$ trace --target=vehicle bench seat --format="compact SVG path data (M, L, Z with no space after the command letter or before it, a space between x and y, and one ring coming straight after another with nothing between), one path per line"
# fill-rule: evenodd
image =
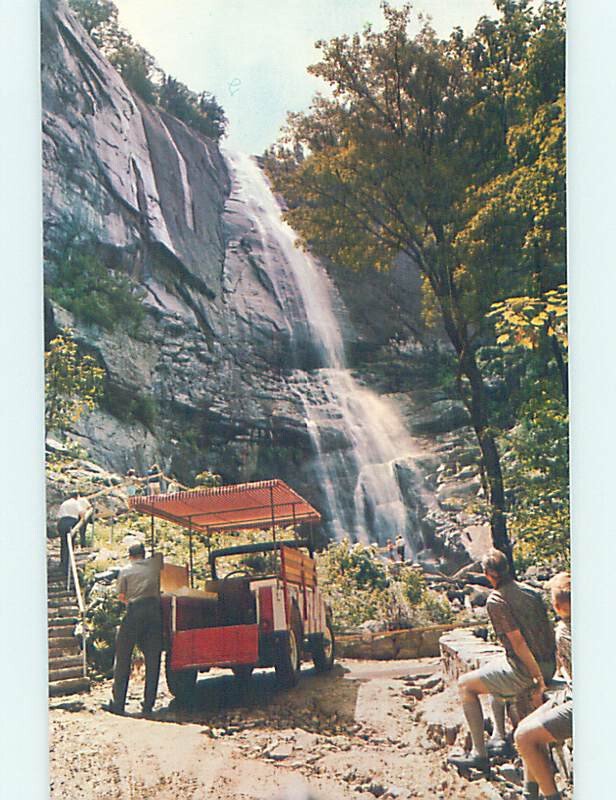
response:
M206 627L214 627L220 624L220 613L218 597L215 593L192 589L184 586L172 592L163 594L161 599L163 612L163 618L167 624L171 619L171 605L172 597L176 598L176 630L187 630Z
M206 591L217 593L219 600L219 616L223 625L248 624L256 621L256 613L255 598L249 587L250 579L245 577L227 579L208 580L204 583Z

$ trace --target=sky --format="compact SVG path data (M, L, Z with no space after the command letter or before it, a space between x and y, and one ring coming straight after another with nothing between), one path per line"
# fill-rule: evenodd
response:
M115 0L119 13L119 21L156 59L162 69L195 90L212 92L223 107L230 122L227 141L229 147L251 153L260 153L275 141L289 111L306 110L315 91L325 88L323 83L306 72L306 66L319 60L314 41L361 30L365 22L372 22L377 30L383 26L379 0L172 0ZM482 14L495 15L493 0L415 0L414 10L430 16L438 35L446 36L457 24L469 32Z

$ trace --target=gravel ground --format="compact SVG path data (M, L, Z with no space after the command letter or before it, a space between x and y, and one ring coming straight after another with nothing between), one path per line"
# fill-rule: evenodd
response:
M80 798L182 800L209 798L220 800L357 800L420 798L435 800L471 800L502 797L486 780L467 782L445 766L446 750L427 737L425 724L417 720L417 709L431 701L429 697L411 707L405 694L404 676L433 673L438 665L429 661L372 662L342 661L330 675L316 675L306 666L299 685L292 690L278 690L271 670L258 672L244 684L223 671L201 676L194 705L189 711L176 708L162 677L155 719L144 719L138 715L143 675L137 674L132 677L126 718L103 712L98 705L109 698L110 682L95 685L91 694L50 701L51 798L70 800Z

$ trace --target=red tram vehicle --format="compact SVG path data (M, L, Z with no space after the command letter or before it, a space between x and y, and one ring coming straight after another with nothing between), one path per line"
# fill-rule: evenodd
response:
M317 671L329 671L334 664L335 644L331 616L318 585L312 538L276 540L276 528L292 527L295 535L297 525L321 521L318 512L282 480L265 481L129 499L131 508L152 517L152 540L154 536L154 516L173 522L189 529L189 565L185 567L165 564L161 578L166 674L169 689L180 701L188 701L194 689L198 672L215 667L230 668L239 679L248 678L255 667L274 667L279 681L283 686L293 686L298 680L302 659L310 656ZM200 589L194 586L194 534L206 534L208 543L210 533L271 527L271 540L209 550L208 558L211 576Z

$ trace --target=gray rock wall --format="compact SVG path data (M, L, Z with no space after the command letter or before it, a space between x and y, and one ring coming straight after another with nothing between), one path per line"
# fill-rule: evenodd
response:
M48 291L56 284L58 266L72 245L89 245L106 266L125 273L141 288L146 316L137 331L122 323L110 331L84 322L46 298L46 327L49 338L65 325L73 328L82 347L95 355L106 371L106 397L102 407L82 418L73 432L96 462L111 470L143 469L155 461L185 482L206 467L222 473L227 482L278 476L288 480L320 507L322 499L313 479L313 453L301 402L287 382L290 341L280 302L251 245L251 223L231 194L231 179L218 146L178 120L134 96L61 0L42 0L42 116L45 277ZM421 327L421 283L411 264L400 262L388 277L372 271L360 275L329 267L351 361L360 379L399 402L412 433L424 438L427 489L443 493L443 517L425 520L432 545L433 530L451 538L464 523L458 518L465 499L478 488L474 471L460 493L442 487L445 478L454 479L461 465L477 460L463 409L428 382L414 380L414 358L400 357L388 346L391 337L420 341L440 339ZM418 502L419 488L409 483L406 498L411 505Z

